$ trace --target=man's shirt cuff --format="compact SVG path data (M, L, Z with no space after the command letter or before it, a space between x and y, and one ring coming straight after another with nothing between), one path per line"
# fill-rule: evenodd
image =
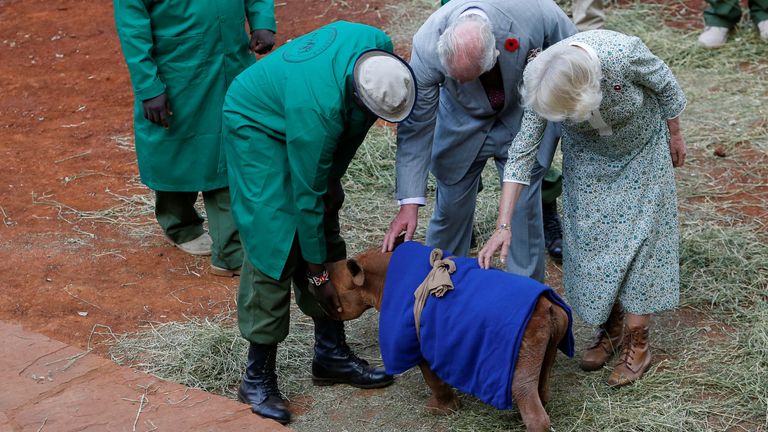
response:
M414 198L408 198L397 200L399 206L400 205L401 206L407 204L417 204L421 206L427 205L426 204L426 198L424 197L416 197Z

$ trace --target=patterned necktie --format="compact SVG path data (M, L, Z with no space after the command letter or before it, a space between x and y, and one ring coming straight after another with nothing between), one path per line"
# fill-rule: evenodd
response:
M505 99L503 80L498 61L497 61L493 68L479 77L487 96L492 109L498 111L502 109L504 105Z

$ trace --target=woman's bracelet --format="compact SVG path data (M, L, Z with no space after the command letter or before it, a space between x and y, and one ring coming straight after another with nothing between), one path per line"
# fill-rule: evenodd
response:
M511 231L511 227L510 224L504 223L498 225L497 230L500 231L504 230Z

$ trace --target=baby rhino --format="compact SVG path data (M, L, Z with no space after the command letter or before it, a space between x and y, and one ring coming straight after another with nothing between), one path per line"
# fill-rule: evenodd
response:
M405 242L391 253L369 250L352 259L333 264L329 270L344 310L339 319L355 319L371 306L380 311L379 336L382 357L388 373L398 374L418 365L433 394L426 405L433 414L448 414L459 408L459 401L452 387L471 394L500 409L509 409L515 401L528 431L549 431L550 420L543 406L549 400L549 378L558 347L569 356L573 356L573 340L570 309L552 289L531 279L497 270L482 270L475 259L444 257L439 249L432 249L415 242Z

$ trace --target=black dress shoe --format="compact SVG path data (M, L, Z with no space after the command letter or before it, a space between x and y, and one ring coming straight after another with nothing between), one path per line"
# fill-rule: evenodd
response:
M251 343L249 348L247 365L238 392L238 399L242 402L249 404L253 413L275 420L282 424L288 424L291 420L291 415L278 388L275 369L277 345L266 345Z
M320 319L315 318L315 353L312 364L312 372L313 384L323 386L339 383L346 384L359 388L368 389L385 387L393 383L393 377L385 373L384 369L371 367L368 362L356 356L346 343L343 322L324 318Z
M559 216L557 210L557 206L556 202L546 204L542 203L545 245L548 253L556 262L561 263L563 257L562 234L562 230Z

